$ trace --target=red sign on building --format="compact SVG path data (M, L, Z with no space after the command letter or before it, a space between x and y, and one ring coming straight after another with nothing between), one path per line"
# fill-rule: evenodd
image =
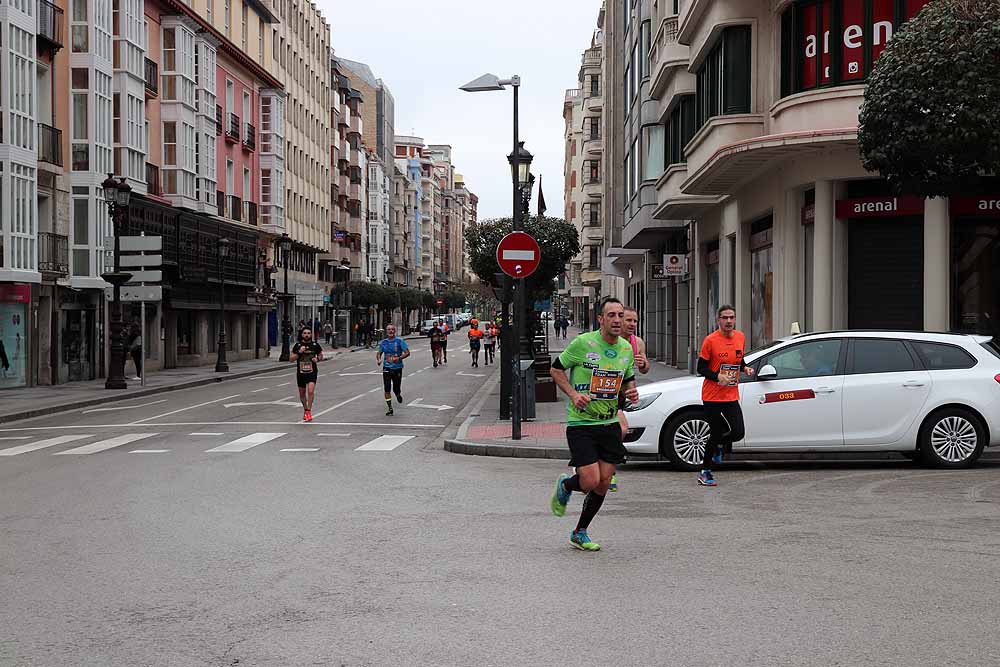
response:
M952 197L950 200L950 212L952 216L1000 217L1000 195L993 196L973 197Z

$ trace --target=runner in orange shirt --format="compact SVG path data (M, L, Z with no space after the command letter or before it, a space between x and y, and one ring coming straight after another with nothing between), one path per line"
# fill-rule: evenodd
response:
M736 314L733 305L722 305L717 312L718 329L705 338L697 364L697 373L704 377L702 396L705 415L711 430L704 454L702 470L698 477L698 484L705 486L717 486L710 465L721 462L723 452L731 449L733 442L743 439L745 433L743 416L739 402L739 380L742 372L752 377L753 369L744 363L745 345L745 335L735 329Z
M470 354L472 358L472 367L478 367L479 365L478 361L481 344L484 334L478 327L478 319L472 319L470 323L471 327L468 336L470 348Z

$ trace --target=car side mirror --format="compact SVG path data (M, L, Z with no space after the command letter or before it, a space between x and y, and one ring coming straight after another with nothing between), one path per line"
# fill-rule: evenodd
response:
M768 380L777 379L778 375L777 371L772 365L768 364L762 367L757 374L758 379L763 380Z

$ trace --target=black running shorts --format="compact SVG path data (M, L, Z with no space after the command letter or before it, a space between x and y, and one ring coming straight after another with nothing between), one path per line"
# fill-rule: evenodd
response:
M383 381L384 393L388 393L393 392L399 394L400 390L402 375L402 369L383 369Z
M306 388L308 384L312 383L316 383L318 378L318 373L313 373L303 374L299 373L297 376L297 384L299 388Z
M620 423L616 422L612 424L588 426L567 426L567 439L571 455L571 459L568 465L572 467L579 467L589 465L601 461L619 466L626 461L627 451L623 443Z

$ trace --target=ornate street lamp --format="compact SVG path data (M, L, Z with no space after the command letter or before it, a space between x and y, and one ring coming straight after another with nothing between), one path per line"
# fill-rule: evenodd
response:
M282 337L282 346L279 361L289 361L290 357L290 337L292 330L292 326L289 312L291 296L288 290L288 269L292 244L292 240L287 233L283 233L278 242L284 268L284 280L283 299L284 305L281 329Z
M225 282L225 262L229 255L231 241L227 238L220 238L217 243L218 249L218 264L220 283L220 320L217 344L217 358L214 372L228 372L229 368L226 356L226 349L227 345L226 334Z
M131 189L123 176L118 182L110 172L102 185L104 197L113 224L114 246L114 271L102 274L102 278L113 286L113 301L110 325L111 330L109 335L110 345L109 366L105 385L106 389L127 389L124 373L125 355L120 289L131 278L132 274L120 271L120 226L128 210L131 194Z

